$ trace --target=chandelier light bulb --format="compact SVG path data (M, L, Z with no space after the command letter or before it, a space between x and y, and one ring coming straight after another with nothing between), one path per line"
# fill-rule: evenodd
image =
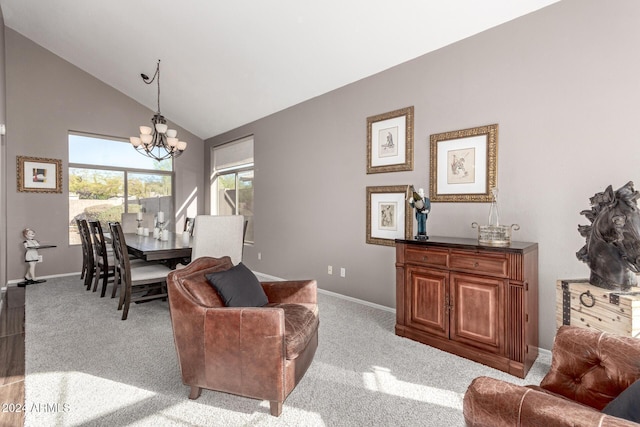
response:
M141 141L146 145L148 145L152 142L153 138L152 135L148 134L142 134L140 137Z
M162 134L163 134L167 131L168 127L166 124L161 123L157 123L155 126L156 131Z
M151 135L152 131L152 128L148 126L140 126L139 128L141 136L142 135Z
M186 149L187 145L187 143L183 141L179 141L177 146L178 150L183 151Z
M171 147L175 147L177 146L179 141L178 138L172 137L168 137L167 140L167 144Z
M174 129L168 129L166 132L167 137L170 138L175 138L177 135L177 131Z
M138 137L130 137L130 141L131 143L134 147L138 147L142 142L140 138Z

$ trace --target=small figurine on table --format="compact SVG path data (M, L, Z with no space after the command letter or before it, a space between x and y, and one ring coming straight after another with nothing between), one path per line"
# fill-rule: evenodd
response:
M420 188L417 193L415 191L412 186L412 195L409 201L411 207L415 209L415 215L418 227L418 233L416 237L417 240L427 240L428 236L426 232L426 221L431 208L430 199L425 196L424 189Z
M36 265L39 260L39 254L37 249L40 247L40 243L35 238L35 231L29 228L25 228L23 231L25 252L25 261L27 264L27 269L24 277L26 284L39 283L44 282L44 280L37 280L35 274Z

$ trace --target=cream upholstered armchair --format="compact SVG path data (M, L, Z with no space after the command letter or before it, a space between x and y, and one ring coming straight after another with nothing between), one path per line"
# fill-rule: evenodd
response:
M242 263L234 266L228 256L220 258L204 257L196 259L184 268L171 272L167 280L170 312L175 344L181 370L183 383L191 387L189 398L197 400L203 388L269 401L271 415L279 416L285 400L305 374L313 359L318 343L318 325L317 286L315 280L268 282L260 283ZM235 291L252 282L258 289L256 298L251 297L253 306L246 306L234 298L247 296Z

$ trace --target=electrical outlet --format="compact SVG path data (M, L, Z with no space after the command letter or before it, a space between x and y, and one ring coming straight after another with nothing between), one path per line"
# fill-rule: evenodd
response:
M331 265L329 265L328 268L327 273L330 275L334 274L332 272L333 270Z
M340 276L344 278L345 276L346 278L346 268L341 268L340 271Z
M258 260L261 260L262 258L261 252L258 252Z
M43 256L41 255L38 256L38 261L37 261L38 263L43 262Z

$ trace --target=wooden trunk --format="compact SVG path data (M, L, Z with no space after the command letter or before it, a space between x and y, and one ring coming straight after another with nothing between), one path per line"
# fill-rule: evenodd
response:
M631 337L640 337L640 287L634 287L625 292L608 290L591 285L586 278L577 280L558 280L556 288L556 310L557 326L570 325L584 327Z

